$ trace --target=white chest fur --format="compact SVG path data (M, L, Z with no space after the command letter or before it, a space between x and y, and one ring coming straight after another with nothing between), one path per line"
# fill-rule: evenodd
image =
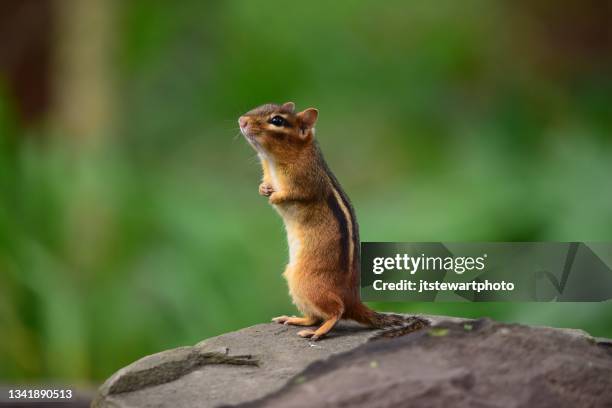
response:
M289 253L289 266L295 264L300 252L302 245L302 239L299 227L292 222L291 212L295 210L292 205L286 205L281 208L275 204L274 206L284 220L286 229ZM266 162L268 174L271 183L274 190L278 191L282 189L282 184L274 161L264 153L260 153L259 156L260 160Z
M288 242L289 256L289 265L294 265L298 258L302 245L302 238L299 229L293 226L289 223L286 223L287 238Z

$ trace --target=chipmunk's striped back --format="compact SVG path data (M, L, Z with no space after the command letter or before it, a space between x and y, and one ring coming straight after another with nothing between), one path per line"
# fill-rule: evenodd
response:
M328 205L337 220L341 236L341 246L342 250L340 258L340 269L347 271L351 278L351 282L358 290L360 279L360 249L359 228L354 209L351 202L325 160L317 142L315 140L315 146L321 167L325 173L329 181L331 188L331 193L327 199Z

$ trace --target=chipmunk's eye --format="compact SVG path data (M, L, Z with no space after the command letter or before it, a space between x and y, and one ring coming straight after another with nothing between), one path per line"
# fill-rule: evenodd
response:
M275 126L280 127L284 126L287 124L286 120L282 117L277 115L273 117L267 122Z

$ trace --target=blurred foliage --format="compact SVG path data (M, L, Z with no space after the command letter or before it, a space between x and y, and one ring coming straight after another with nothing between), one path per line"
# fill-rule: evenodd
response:
M317 134L327 159L356 206L363 241L610 241L612 229L612 100L612 79L599 59L578 68L563 59L565 50L555 51L529 22L529 5L471 0L464 2L327 2L316 0L305 3L234 1L217 2L185 1L172 6L141 0L122 3L117 11L116 118L103 148L88 152L72 148L69 139L18 123L10 96L0 91L0 380L60 379L67 381L98 381L140 356L264 321L273 316L293 312L281 273L287 254L282 222L257 191L261 170L253 152L238 134L236 119L241 113L261 103L295 101L299 108L316 105L321 111ZM507 321L582 328L595 335L612 337L612 304L375 304L378 309L471 316L488 316Z

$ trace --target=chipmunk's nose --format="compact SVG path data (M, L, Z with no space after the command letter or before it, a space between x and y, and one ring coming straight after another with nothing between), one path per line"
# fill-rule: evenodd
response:
M241 128L245 128L247 126L248 120L245 116L241 116L238 121Z

